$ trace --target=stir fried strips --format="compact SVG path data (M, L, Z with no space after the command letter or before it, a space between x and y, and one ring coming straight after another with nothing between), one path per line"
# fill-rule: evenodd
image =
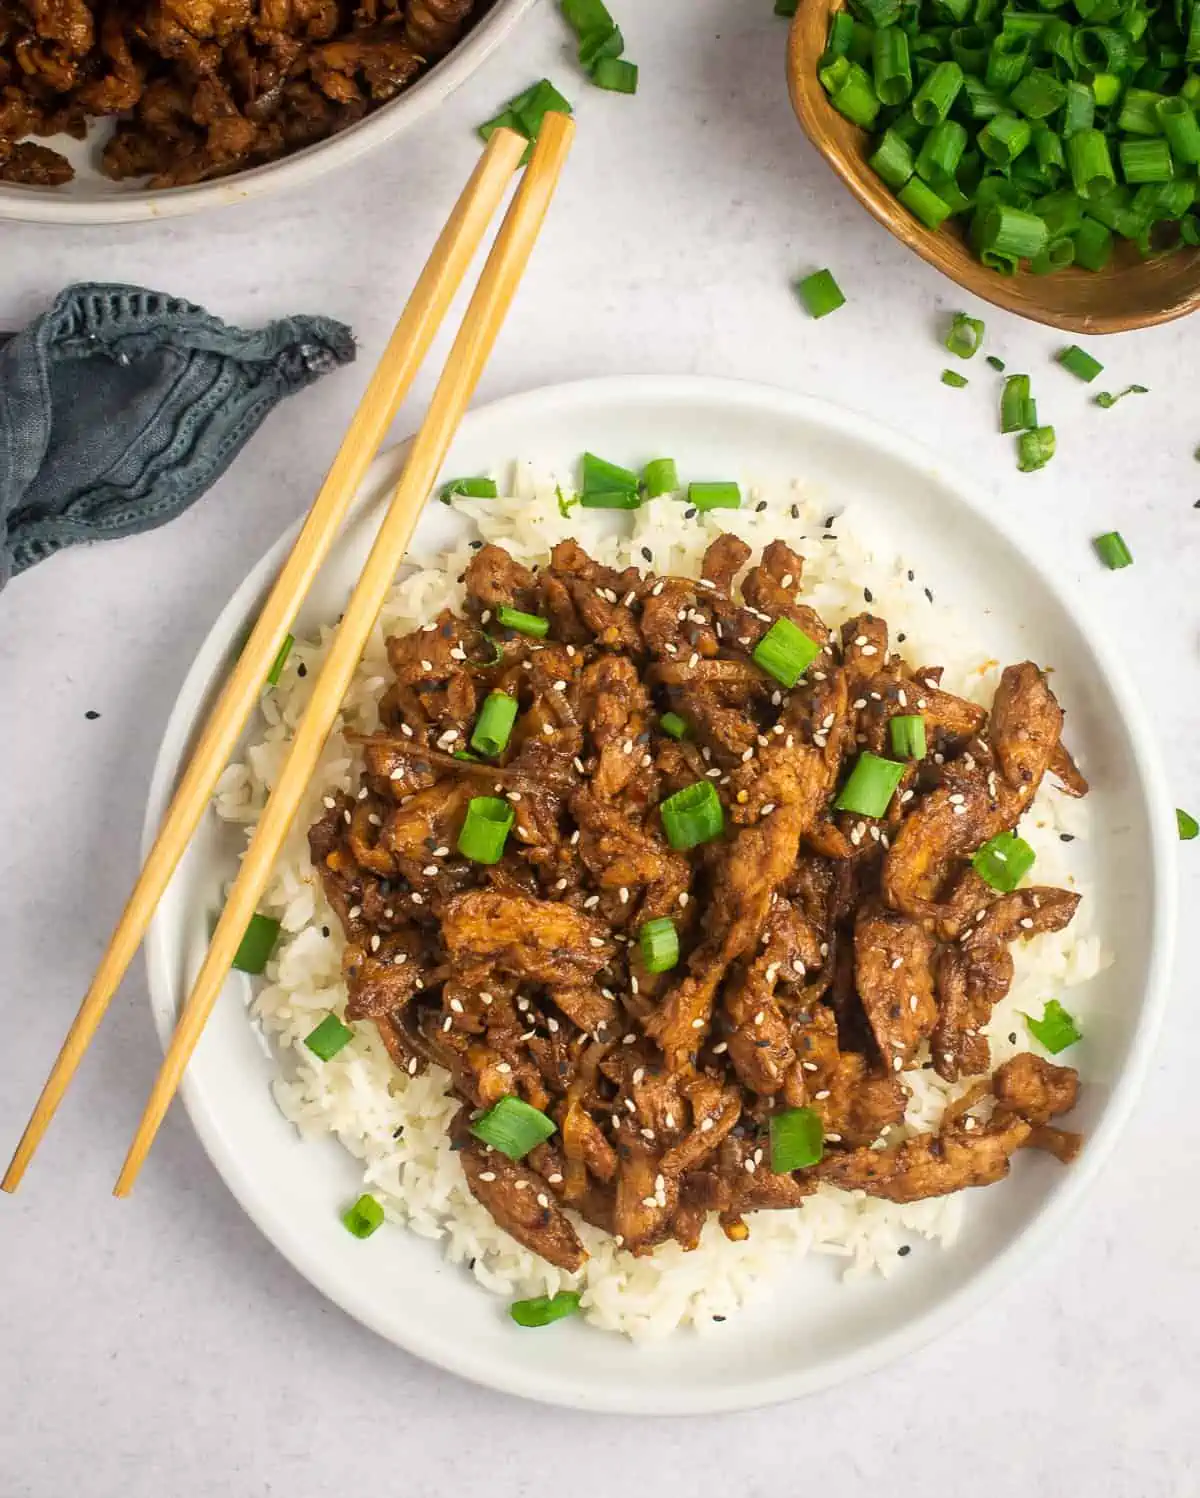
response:
M83 139L92 116L116 116L116 127L102 154L102 170L113 179L148 177L153 188L191 184L268 162L319 141L357 121L404 89L453 47L470 24L487 8L487 0L267 0L131 0L0 0L0 181L42 186L68 182L74 173L65 156L23 138L64 133Z
M912 668L890 649L886 622L864 614L834 634L799 597L804 560L777 541L735 586L750 557L742 541L725 535L711 545L698 581L606 568L568 540L535 572L492 545L478 551L465 574L465 607L387 645L394 681L381 702L382 730L362 741L365 768L357 795L332 797L310 835L311 853L347 934L348 1018L375 1022L398 1068L445 1067L463 1104L454 1130L471 1191L518 1241L568 1271L587 1257L566 1208L640 1254L671 1237L692 1248L711 1213L733 1239L747 1235L746 1212L798 1205L824 1181L903 1203L1001 1179L1017 1149L1032 1145L1069 1160L1080 1142L1051 1123L1076 1101L1076 1072L1024 1055L992 1072L985 1025L1012 981L1011 944L1067 925L1078 896L1046 887L998 892L968 862L985 841L1016 826L1048 768L1085 790L1060 740L1063 716L1042 672L1029 662L1005 670L990 713L942 689L937 667ZM834 808L860 753L887 754L890 717L923 714L927 748L873 816ZM914 1134L903 1123L909 1092L903 1073L924 1063L949 1080L976 1079L936 1133ZM789 690L753 660L754 647L777 619L789 619L818 649L804 676ZM823 1157L793 1172L772 1170L770 1119L792 1108L821 1127ZM555 1127L527 1153L491 1147L485 1111L509 1096L542 1112ZM499 692L518 706L507 740L492 759L459 759L486 701ZM495 862L462 850L463 828L482 797L493 810ZM501 625L500 609L548 621L544 637ZM643 941L643 926L666 920L675 939ZM687 724L682 738L660 727L668 711Z

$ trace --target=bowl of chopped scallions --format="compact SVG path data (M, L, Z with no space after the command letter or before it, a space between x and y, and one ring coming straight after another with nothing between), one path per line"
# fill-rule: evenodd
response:
M793 105L805 133L861 203L898 238L961 286L1003 308L1058 328L1095 334L1154 325L1191 312L1200 302L1200 4L1164 5L1150 0L909 0L812 0L798 8L789 39L788 72Z

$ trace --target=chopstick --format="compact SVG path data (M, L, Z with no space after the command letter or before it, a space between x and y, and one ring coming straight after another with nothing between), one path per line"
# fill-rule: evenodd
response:
M426 355L529 142L512 130L495 131L436 243L393 332L327 476L214 709L162 823L153 846L37 1102L0 1187L10 1193L17 1189L144 935L154 911L232 753L298 609L337 534L343 518Z
M484 368L527 263L571 144L574 128L568 116L547 113L531 161L494 244L371 551L335 635L286 760L248 846L113 1191L120 1198L130 1192L208 1018L342 704L370 632L406 550L415 524Z

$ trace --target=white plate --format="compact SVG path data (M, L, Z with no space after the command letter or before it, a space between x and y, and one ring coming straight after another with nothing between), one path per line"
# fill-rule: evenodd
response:
M353 126L277 161L194 186L150 191L138 183L113 181L97 168L99 152L111 133L111 121L98 120L84 142L60 135L41 142L65 155L77 171L74 180L60 187L26 187L0 183L0 219L75 225L134 222L180 216L208 208L225 206L310 182L386 142L421 119L463 83L507 36L534 0L498 0L492 9L453 50L410 88Z
M856 415L787 392L715 379L641 379L586 382L511 398L472 413L460 430L446 472L492 471L514 456L568 466L587 447L634 466L666 451L689 473L752 482L801 476L827 493L831 509L854 503L858 530L884 551L901 548L932 587L979 616L980 641L1005 661L1032 657L1055 668L1055 687L1069 711L1071 739L1093 782L1095 922L1118 955L1090 989L1092 1018L1078 1056L1086 1083L1074 1123L1089 1136L1082 1158L1070 1168L1030 1151L1004 1185L970 1196L962 1240L950 1251L919 1247L891 1279L841 1284L829 1260L806 1261L786 1288L705 1336L690 1331L646 1348L569 1321L539 1333L517 1329L467 1273L444 1264L437 1246L393 1227L359 1243L341 1227L337 1209L358 1192L355 1166L334 1142L302 1143L276 1110L267 1087L273 1070L246 1016L249 981L234 974L219 1001L183 1085L184 1099L204 1146L250 1217L312 1283L356 1317L409 1351L469 1378L523 1396L580 1408L641 1413L699 1413L783 1400L866 1370L922 1342L992 1294L1048 1239L1099 1169L1138 1089L1161 1013L1174 924L1174 822L1147 722L1110 650L1053 578L997 526L983 497L922 449ZM207 921L232 867L228 835L213 816L193 843L150 930L148 958L155 1021L165 1039L207 939ZM259 563L222 613L189 674L167 728L151 790L146 836L156 826L201 713L252 619L287 544L285 537ZM392 452L375 464L363 506L331 558L299 620L300 631L337 617L349 592L401 458ZM435 503L421 521L423 542L455 520Z

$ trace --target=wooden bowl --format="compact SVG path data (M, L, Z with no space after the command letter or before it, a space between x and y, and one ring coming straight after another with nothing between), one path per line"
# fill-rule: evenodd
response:
M841 7L841 0L801 0L788 41L788 80L793 109L810 140L857 199L883 225L919 255L971 293L995 305L1044 324L1077 333L1096 334L1125 331L1165 323L1200 307L1200 252L1194 248L1144 261L1133 244L1118 239L1110 266L1100 273L1071 268L1044 276L1021 270L1009 278L985 267L971 254L956 225L932 232L911 215L867 163L867 134L834 110L817 77L817 61L824 51L830 16Z

